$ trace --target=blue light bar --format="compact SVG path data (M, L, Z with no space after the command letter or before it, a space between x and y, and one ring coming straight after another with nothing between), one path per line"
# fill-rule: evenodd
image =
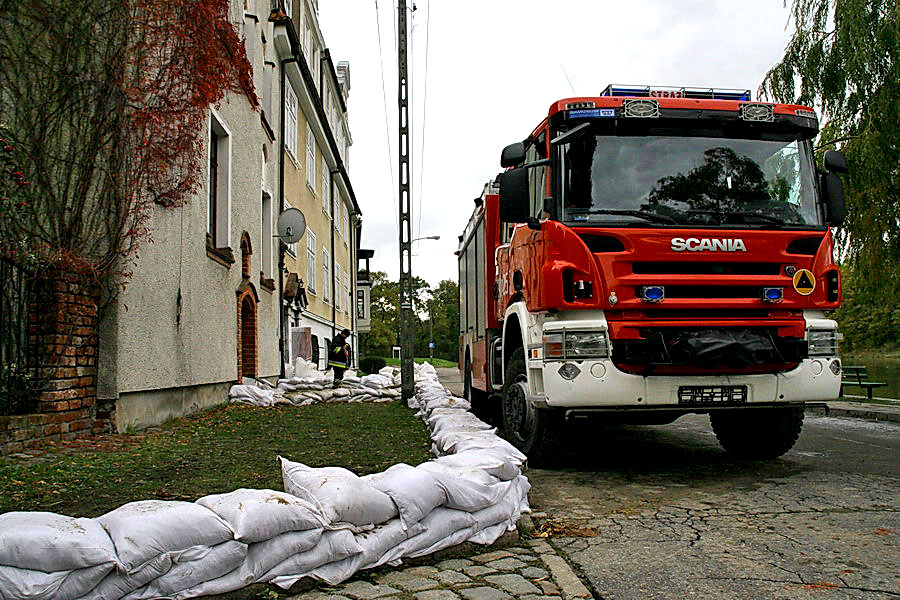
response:
M634 86L611 84L599 95L613 97L665 98L715 99L738 101L751 101L751 90L718 89L712 88L695 88L660 86Z

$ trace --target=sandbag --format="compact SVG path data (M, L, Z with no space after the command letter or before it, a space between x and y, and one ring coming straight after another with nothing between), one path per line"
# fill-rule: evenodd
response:
M475 533L466 540L470 542L485 545L493 544L498 539L506 532L515 529L514 525L501 522L501 523L491 526Z
M399 512L401 521L404 529L408 529L411 525L420 521L437 507L447 502L447 495L432 473L401 463L393 466L381 473L367 476L363 478L374 488L388 495L394 502Z
M268 540L288 531L299 531L320 528L327 524L325 517L317 507L310 502L284 492L265 489L239 489L229 493L206 496L197 500L196 503L209 509L222 518L233 530L235 539L246 543L250 543Z
M282 467L282 472L285 489L290 494L313 502L330 523L345 522L360 526L364 526L386 522L398 514L397 507L388 495L373 488L349 470L338 467L313 468L279 457Z
M487 449L469 450L438 457L433 462L450 467L469 469L480 469L493 476L505 481L513 479L521 473L521 464L514 459L509 457L500 449L491 448Z
M149 562L132 574L117 572L111 572L102 581L80 600L118 600L124 596L142 587L170 570L173 564L172 557L167 554L162 554Z
M233 532L227 523L212 511L195 503L176 501L146 500L126 504L96 519L105 529L114 543L119 562L127 573L132 573L160 554L170 553L175 561L179 553L197 546L204 547L217 545L233 538Z
M127 596L127 600L148 600L158 598L168 598L183 590L196 586L202 583L219 577L236 569L243 561L247 553L247 544L231 540L207 549L205 555L194 560L179 562L173 565L167 573L152 581L144 588Z
M431 461L419 465L415 468L428 471L434 475L439 484L445 491L448 499L444 506L450 508L472 512L488 507L494 503L507 492L512 482L500 480L479 469L467 469L449 466Z
M464 540L471 535L471 529L476 523L475 519L469 512L441 507L434 510L420 522L423 531L400 544L400 555L410 557L423 555L423 551L450 537L455 533L463 529L469 533L462 539Z
M257 579L257 583L270 582L286 589L315 569L330 562L339 561L362 552L362 548L350 530L342 529L325 532L317 546L311 550L291 556L274 567Z
M92 519L70 517L47 512L13 512L0 514L0 565L39 570L47 573L77 569L116 562L116 554L113 542L99 523Z
M400 543L411 535L419 533L425 528L414 523L411 529L403 527L399 519L394 519L370 531L357 534L355 537L363 551L353 556L326 564L311 571L310 576L333 585L339 584L349 578L359 570L373 568L389 562L396 562L400 555L394 556Z
M88 593L114 568L114 563L109 563L73 570L49 572L0 565L0 600L74 600Z

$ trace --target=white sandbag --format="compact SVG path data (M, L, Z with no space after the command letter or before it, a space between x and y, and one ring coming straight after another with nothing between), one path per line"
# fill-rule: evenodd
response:
M410 550L402 555L406 558L415 558L425 556L465 542L472 536L475 530L475 526L470 526L454 532L449 535L434 542L429 546L414 550Z
M331 562L339 561L362 552L362 548L351 531L346 529L327 531L323 534L320 542L316 547L308 551L293 555L286 559L258 578L257 583L270 582L286 589L315 569Z
M290 557L312 550L322 539L323 529L312 530L287 532L268 540L252 544L248 548L244 561L235 569L217 578L209 580L174 594L176 600L201 596L218 595L241 588L254 583L263 575Z
M477 532L466 540L470 542L485 545L490 545L497 541L505 532L515 530L515 525L502 522Z
M502 450L493 448L489 449L470 450L450 454L434 459L435 463L457 468L470 469L480 469L493 476L505 481L511 480L520 475L521 471L521 464L504 454Z
M276 390L265 390L253 385L235 385L230 388L229 395L233 400L249 403L257 404L263 406L269 406L273 404L275 400Z
M432 438L437 446L442 449L443 453L454 453L457 442L467 440L477 441L484 448L490 448L495 446L499 440L494 429L489 430L475 431L445 431L432 434Z
M394 560L391 553L397 549L400 543L408 538L412 534L420 533L423 528L414 524L412 530L403 527L399 519L394 519L372 530L355 535L356 539L363 552L342 560L329 563L313 570L308 576L327 582L332 585L336 585L348 579L359 570L373 568Z
M360 381L361 384L367 387L374 388L381 388L393 385L393 381L391 377L379 374L371 374L362 377Z
M300 377L314 377L320 375L315 364L302 358L299 357L294 360L294 375Z
M112 571L95 587L87 594L80 600L118 600L124 596L140 588L169 571L173 564L172 557L167 554L163 554L149 562L140 569L132 574Z
M175 563L168 572L148 584L141 594L134 594L130 595L131 600L148 600L162 597L166 598L171 597L177 592L191 588L205 582L222 576L236 569L243 561L247 553L247 544L231 540L210 548L203 557L194 560Z
M145 500L126 504L96 519L106 530L114 544L119 561L126 572L132 573L160 554L169 553L173 555L196 546L213 546L233 538L233 532L226 522L209 509L194 503L175 501Z
M283 482L286 492L313 502L330 523L345 522L360 526L383 523L398 515L397 507L388 495L373 488L351 471L338 467L313 468L279 457L282 467Z
M445 465L430 461L419 465L415 468L430 471L447 494L448 499L444 506L450 508L473 512L487 507L494 503L507 492L513 482L500 480L479 469L467 469Z
M73 570L66 570L47 573L42 571L0 565L0 600L76 600L91 591L114 567L114 563L109 563Z
M64 571L114 563L117 559L113 542L99 523L92 519L70 517L47 512L13 512L0 514L0 565L51 572Z
M445 433L451 431L488 431L493 429L490 425L482 421L470 412L457 412L452 414L442 413L433 414L425 420L433 434Z
M366 481L376 489L390 496L396 505L404 528L408 528L413 524L420 521L437 507L447 502L447 496L444 490L438 483L433 474L406 464L401 463L392 466L384 472L364 477Z
M197 500L196 503L209 509L221 517L234 530L234 539L248 543L257 542L270 539L286 531L299 531L320 528L327 524L325 517L314 504L287 493L265 489L239 489L229 493L206 496Z
M527 456L506 440L495 436L493 439L474 436L459 439L454 445L454 452L463 452L471 450L498 450L511 459L523 464L527 460Z
M422 533L411 537L400 544L401 556L413 557L423 555L422 551L428 549L456 532L463 530L469 532L476 522L474 518L469 512L440 507L434 510L418 524L423 528Z

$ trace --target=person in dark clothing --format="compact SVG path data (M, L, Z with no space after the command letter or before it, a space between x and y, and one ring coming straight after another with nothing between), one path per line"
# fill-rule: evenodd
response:
M333 387L337 388L340 386L345 372L351 363L351 347L346 340L350 337L351 333L349 329L344 329L335 336L331 343L329 350L328 365L334 372L334 380Z

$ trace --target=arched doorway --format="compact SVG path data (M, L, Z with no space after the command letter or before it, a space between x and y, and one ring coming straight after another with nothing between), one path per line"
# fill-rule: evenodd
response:
M258 305L259 299L253 284L244 280L236 292L237 298L237 378L248 377L256 378L258 363Z
M244 296L241 306L241 376L256 378L256 360L257 346L256 342L257 324L256 306L249 294Z

